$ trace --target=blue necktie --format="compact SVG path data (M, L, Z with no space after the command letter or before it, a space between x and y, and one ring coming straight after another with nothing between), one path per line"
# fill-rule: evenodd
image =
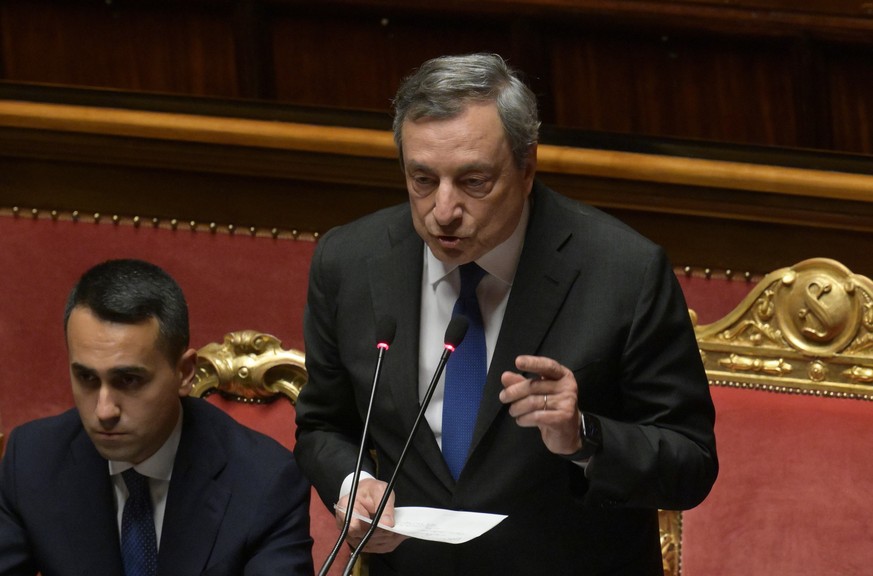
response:
M156 537L148 479L131 468L121 474L128 489L129 495L124 507L122 517L121 538L122 554L125 576L152 576L156 575L157 557L157 548Z
M474 262L460 266L461 290L453 310L453 315L465 315L470 323L463 341L452 354L446 366L442 429L442 449L444 457L454 478L458 478L467 458L487 374L487 351L482 317L475 289L486 272Z

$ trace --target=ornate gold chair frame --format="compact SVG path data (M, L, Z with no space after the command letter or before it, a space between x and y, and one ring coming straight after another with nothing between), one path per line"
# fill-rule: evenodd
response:
M283 395L295 404L301 388L308 382L303 352L283 349L279 340L274 336L252 330L243 330L226 334L223 343L210 343L198 350L197 372L191 395L198 397L204 397L216 392L227 398L248 403L269 403Z
M772 392L852 399L873 400L873 283L869 278L854 274L840 263L829 259L815 258L769 273L733 311L719 321L694 328L711 386L738 387ZM681 571L682 516L678 511L660 511L661 539L665 576L679 576Z

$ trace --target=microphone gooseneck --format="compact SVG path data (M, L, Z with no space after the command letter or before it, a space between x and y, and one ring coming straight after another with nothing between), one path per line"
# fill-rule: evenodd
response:
M393 341L396 331L396 321L391 317L383 317L378 320L376 327L376 346L378 350L377 362L374 374L374 378L368 406L363 426L362 434L350 491L342 528L333 548L319 571L319 576L325 576L335 560L343 543L347 538L359 482L369 425L377 387L380 377L383 357Z
M452 317L445 334L443 352L437 367L421 403L420 409L383 495L371 521L370 527L352 553L343 574L345 576L350 575L355 562L374 533L385 508L409 449L416 433L419 428L437 384L452 353L462 341L468 329L469 323L466 317L458 315Z

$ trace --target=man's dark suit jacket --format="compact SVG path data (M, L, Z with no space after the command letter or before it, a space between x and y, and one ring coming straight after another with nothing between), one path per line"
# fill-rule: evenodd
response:
M713 430L714 411L685 301L663 250L613 218L535 183L525 243L488 374L469 459L457 482L451 477L434 436L426 425L419 430L396 486L396 506L412 505L508 514L508 518L487 534L459 546L407 539L392 554L371 556L371 574L438 575L528 575L609 574L632 576L661 574L661 567L656 508L684 509L702 502L718 474ZM390 477L419 408L418 385L419 321L423 242L414 231L408 204L382 211L323 236L312 261L305 327L308 379L297 404L298 437L295 452L301 466L328 506L336 500L342 479L353 470L377 356L374 325L381 316L394 316L398 334L385 358L369 431L379 462L367 462L368 471L383 479ZM547 355L573 370L579 385L579 408L599 416L603 427L603 450L590 461L586 475L577 465L547 451L536 428L519 428L498 399L501 372L514 369L514 359L521 354Z
M183 400L183 428L169 488L159 552L158 576L309 575L313 574L308 509L309 489L291 454L274 440L243 427L205 400L187 398ZM26 424L13 431L4 457L0 489L0 573L4 576L34 575L38 570L44 576L123 576L114 498L107 461L99 455L84 430L76 410Z

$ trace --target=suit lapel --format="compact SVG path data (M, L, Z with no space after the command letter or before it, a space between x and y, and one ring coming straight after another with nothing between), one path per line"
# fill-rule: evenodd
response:
M472 441L473 452L499 413L506 408L497 398L501 389L500 376L503 371L515 369L514 362L516 355L537 353L579 272L579 264L569 259L562 250L573 240L573 233L552 197L553 193L536 183L532 195L532 209L524 246L491 363ZM376 319L384 314L393 315L397 321L398 335L390 353L397 362L395 375L385 380L388 385L384 391L391 394L406 429L410 431L419 409L418 385L420 306L423 243L412 227L410 214L406 210L388 231L391 246L384 254L373 258L368 272ZM423 457L433 474L451 491L455 484L432 432L425 422L416 436L413 446Z
M418 385L421 288L424 243L413 229L410 212L406 209L388 230L390 248L381 255L373 258L368 269L375 316L390 315L397 320L398 333L391 351L391 374L386 373L380 394L390 394L397 409L397 416L402 420L404 429L411 431L420 408ZM415 437L412 445L422 456L433 474L448 488L454 483L432 431L424 420Z
M518 267L487 377L485 389L472 441L473 451L504 406L497 397L502 387L500 376L506 370L515 370L515 358L521 354L536 354L579 273L579 264L567 258L563 250L573 239L573 234L549 194L555 194L536 185L532 196L531 217Z
M198 574L204 571L217 537L231 494L220 484L219 475L226 465L227 456L216 430L209 430L209 423L202 421L203 412L195 410L192 402L183 402L184 411L182 436L175 461L168 494L159 553L158 574Z
M70 449L71 457L68 465L59 472L57 487L57 504L60 508L59 516L64 524L63 534L70 546L68 573L89 576L96 574L111 576L123 576L119 539L113 492L107 461L99 455L87 435L82 431L73 442Z

